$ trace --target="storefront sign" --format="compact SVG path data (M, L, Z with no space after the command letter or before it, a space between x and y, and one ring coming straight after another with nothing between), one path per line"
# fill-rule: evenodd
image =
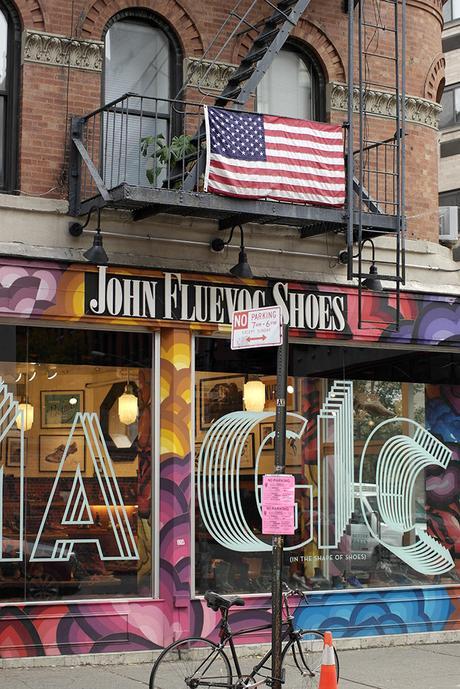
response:
M293 475L285 474L272 474L264 476L263 480L262 501L262 533L273 535L292 535L295 531L294 513L295 507L295 480Z
M281 307L276 306L259 309L240 311L233 312L232 325L231 349L246 349L259 347L280 346L282 343L282 330Z
M289 323L290 328L342 332L347 327L347 295L323 292L289 289L288 282L278 282L265 286L219 284L207 281L192 282L182 279L181 273L163 273L161 277L155 278L108 274L106 266L100 266L97 273L85 272L85 315L134 318L224 324L231 324L234 311L254 309L277 305L281 307L283 321Z

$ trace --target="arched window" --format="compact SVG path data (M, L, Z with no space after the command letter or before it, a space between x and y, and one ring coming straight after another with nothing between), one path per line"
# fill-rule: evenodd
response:
M278 54L257 88L257 112L320 121L324 119L325 108L324 101L324 77L318 61L308 52L290 44Z
M175 124L174 117L175 113L169 101L177 95L181 84L182 56L176 40L169 26L147 10L123 11L114 16L108 25L105 37L105 63L103 89L103 104L110 103L127 93L137 94L143 98L132 97L116 105L106 117L105 126L106 151L105 168L105 180L111 187L124 181L141 186L148 186L147 169L149 158L143 158L139 161L140 141L149 136L155 138L162 135L167 141ZM156 186L161 180L162 174L154 179Z
M11 192L17 190L17 148L18 138L17 131L18 113L18 93L20 45L20 26L18 17L11 4L8 0L0 0L0 190L4 192Z

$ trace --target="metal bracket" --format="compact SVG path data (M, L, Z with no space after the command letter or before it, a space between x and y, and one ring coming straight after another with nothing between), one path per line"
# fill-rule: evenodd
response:
M72 141L80 154L81 157L88 169L104 201L108 201L112 200L112 196L106 187L98 171L90 157L80 138L76 136L72 136Z

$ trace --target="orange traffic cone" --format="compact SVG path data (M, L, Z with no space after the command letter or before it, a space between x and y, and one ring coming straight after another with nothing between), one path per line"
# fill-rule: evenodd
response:
M338 689L337 680L337 673L331 632L328 631L324 633L324 645L321 664L319 685L318 689Z

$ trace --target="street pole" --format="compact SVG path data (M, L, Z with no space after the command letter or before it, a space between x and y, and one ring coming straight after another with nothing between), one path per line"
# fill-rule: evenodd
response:
M272 685L273 689L281 689L281 661L282 639L282 578L284 535L273 535L272 540ZM285 474L286 409L288 352L288 324L282 324L283 333L282 344L278 347L277 360L277 391L275 433L275 474Z

